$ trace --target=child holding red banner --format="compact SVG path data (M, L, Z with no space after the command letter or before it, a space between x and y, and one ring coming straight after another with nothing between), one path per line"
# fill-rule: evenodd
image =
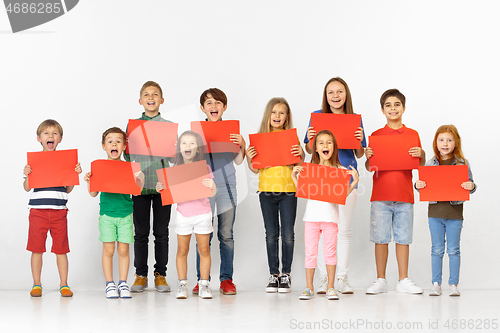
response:
M318 244L321 234L323 234L324 248L324 255L327 273L327 287L326 298L329 300L337 300L339 298L334 289L334 283L337 260L336 251L338 229L338 224L344 223L339 216L339 204L308 199L305 213L303 219L305 223L304 231L305 245L305 260L306 278L307 286L299 298L303 300L308 300L314 297L314 288L313 283L318 253ZM341 164L339 159L337 142L333 134L327 130L323 130L314 136L312 143L314 149L311 160L311 163L338 168L344 168ZM352 181L349 186L347 196L349 196L356 187L359 181L359 177L356 169L350 165L351 170L346 171L352 177ZM292 177L295 185L297 185L297 176L303 169L300 165L293 168Z
M291 176L293 165L288 165L257 169L253 169L252 160L258 153L254 147L249 147L246 152L248 166L253 173L259 173L259 198L266 231L266 241L268 261L270 273L269 283L266 288L266 292L279 292L286 293L291 292L291 279L290 275L293 257L294 243L294 227L296 215L297 200L295 196L296 188ZM283 98L273 98L267 103L258 134L291 129L293 128L291 111L288 102ZM290 147L290 153L295 156L300 156L301 162L304 158L304 151L299 143ZM281 220L282 254L282 270L280 275L278 249L280 230L280 218Z
M99 227L100 235L99 240L103 243L102 262L102 266L106 283L105 294L106 298L131 298L130 289L127 283L130 259L129 258L129 244L134 243L133 232L133 203L130 194L125 194L101 192L100 197L100 208ZM102 134L102 147L106 152L108 160L120 161L121 154L126 149L126 133L117 127L111 127ZM117 287L113 279L113 258L115 250L115 241L118 255L119 279ZM84 178L88 185L89 194L95 198L99 193L98 191L90 192L90 181L92 173L88 172ZM141 188L144 186L145 175L141 170L133 175L140 180Z
M195 234L200 260L200 280L198 284L199 288L199 296L204 299L212 299L212 292L209 286L209 281L211 262L210 248L209 243L210 239L210 235L213 231L211 206L208 198L203 198L184 202L177 203L176 228L178 247L177 251L176 262L179 284L176 296L177 299L186 299L188 295L187 288L187 258L189 250L191 235ZM191 131L185 131L179 138L176 148L175 165L180 165L200 161L204 159L203 153L204 151L202 137L198 134ZM212 196L216 194L217 190L210 167L207 165L210 178L203 180L203 185L212 189ZM158 182L155 189L159 192L165 188L164 184Z
M52 238L52 252L56 254L57 263L60 279L60 292L62 297L72 297L73 293L68 286L67 280L68 276L68 261L67 254L69 250L67 224L67 214L68 210L66 206L68 199L67 195L73 190L74 186L57 186L59 187L38 188L34 188L31 194L28 207L30 212L27 250L32 252L31 259L31 268L34 283L30 295L33 297L42 297L41 274L43 261L42 258L45 251L45 244L48 230ZM41 143L44 152L55 151L58 145L62 141L63 131L62 126L55 120L49 119L42 122L37 129L37 140ZM28 192L31 190L28 177L32 170L30 165L24 166L24 178L23 188ZM79 175L82 171L80 163L76 163L75 170Z
M341 222L339 225L338 237L337 266L337 286L340 293L347 294L352 294L354 291L348 282L347 277L349 266L350 253L352 234L352 219L357 199L357 186L348 197L345 205L341 206L339 214ZM325 85L323 92L323 98L322 109L312 112L315 113L354 114L351 94L347 84L341 77L333 77ZM352 135L361 142L358 149L338 149L340 164L346 167L351 165L357 170L357 159L361 158L364 154L364 147L366 147L366 139L364 135L364 127L361 119L361 126ZM318 289L317 293L326 294L328 281L323 259L321 251L318 257L318 268L321 284ZM314 149L310 144L316 134L316 132L313 127L309 127L304 140L307 153L312 153ZM311 119L308 124L311 125Z
M243 162L245 155L246 143L242 135L233 132L230 136L230 141L240 147L238 153L228 152L213 153L211 152L204 155L207 163L212 169L217 190L216 195L210 198L210 203L213 214L217 213L217 235L219 242L220 264L220 272L219 276L220 286L219 291L225 295L234 295L237 293L235 284L233 282L234 244L233 231L236 215L237 200L236 175L235 164L239 165ZM206 121L213 122L222 121L222 117L227 108L227 96L223 91L217 88L209 88L202 93L200 97L200 109L206 116ZM199 256L197 251L197 272L198 280L200 277ZM192 289L193 294L199 294L199 284ZM215 214L212 217L212 225L215 220ZM213 235L212 233L210 237L210 243Z
M433 285L429 296L440 296L442 292L441 290L442 274L442 264L446 242L447 251L449 258L449 296L461 296L458 288L460 265L460 239L463 222L463 201L442 201L438 202L429 202L428 211L428 220L431 236L432 248L431 253L432 281ZM477 188L473 180L472 173L468 162L464 157L461 147L461 139L457 129L454 125L443 125L438 128L434 137L433 144L434 157L426 163L426 166L451 165L467 165L469 172L469 181L461 183L461 187L473 194ZM415 186L418 190L426 187L426 182L422 180L417 180Z
M398 265L399 280L395 291L403 293L419 294L423 292L422 288L416 285L408 278L409 246L412 242L413 230L413 209L414 199L412 181L412 170L376 170L373 177L373 184L371 202L370 225L370 239L375 245L375 255L377 275L376 281L366 290L366 294L377 294L387 292L386 270L388 255L388 245L393 237L396 244L396 257ZM419 159L419 165L425 165L425 153L421 146L420 139L416 131L405 126L402 122L402 116L405 111L405 97L398 89L389 89L383 93L380 99L381 109L387 120L386 126L372 133L372 136L393 136L393 140L417 139L417 146L409 149L408 154L413 157ZM378 152L369 146L366 150L366 169L370 172L370 158Z
M124 161L140 162L141 169L145 174L145 183L141 195L133 196L134 250L135 281L131 288L131 292L143 292L148 286L148 268L149 238L152 226L154 239L154 251L155 263L154 267L155 287L158 292L170 292L170 287L166 281L169 241L169 226L171 210L171 205L162 205L160 194L155 189L157 178L156 170L168 167L172 157L132 154L124 153ZM139 103L145 110L139 120L166 122L171 122L161 117L159 110L164 101L162 90L159 84L153 81L148 81L141 87ZM151 209L153 213L151 222Z

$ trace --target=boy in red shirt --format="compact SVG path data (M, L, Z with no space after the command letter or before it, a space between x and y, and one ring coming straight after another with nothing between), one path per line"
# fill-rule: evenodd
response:
M420 294L424 291L412 282L408 277L409 245L412 241L413 223L413 205L414 201L412 177L412 170L397 170L393 171L375 171L373 178L373 185L371 201L370 228L370 240L375 243L375 255L377 271L377 280L366 290L366 294L376 294L387 292L387 282L385 277L388 255L388 245L391 240L391 232L396 244L396 257L398 265L399 276L396 291L404 293ZM418 146L410 149L409 154L414 157L418 157L420 166L425 164L425 152L421 147L420 140L416 131L405 126L402 122L402 116L405 111L405 97L398 89L390 89L383 93L380 100L382 111L387 119L387 125L371 134L372 136L387 135L395 136L406 135L413 135L418 137ZM377 153L370 147L366 147L366 168L369 172L369 159Z

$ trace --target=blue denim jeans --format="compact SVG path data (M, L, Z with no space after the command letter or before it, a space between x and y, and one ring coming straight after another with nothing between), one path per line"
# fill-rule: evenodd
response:
M261 192L259 196L260 202L266 233L266 243L269 269L271 275L279 274L279 238L281 230L282 250L282 273L291 273L291 267L293 258L294 244L294 228L296 216L297 200L294 192L284 192L280 193L266 192Z
M213 197L209 198L212 212L212 225L215 219L215 214L217 214L217 236L219 241L220 263L220 282L227 280L232 280L233 272L234 250L233 229L235 217L237 202L236 184L225 184L217 186L217 194ZM197 257L196 262L198 280L200 279L199 258L198 248L196 246L196 253ZM213 232L210 235L210 244L213 237Z
M436 282L441 285L442 281L442 265L445 248L445 242L449 260L449 268L450 272L449 277L449 285L457 285L459 281L460 260L460 240L463 220L459 219L449 219L433 218L429 217L429 227L431 235L431 240L432 244L431 251L432 279L432 283Z

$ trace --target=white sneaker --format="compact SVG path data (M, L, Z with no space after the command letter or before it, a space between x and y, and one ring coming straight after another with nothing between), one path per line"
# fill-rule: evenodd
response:
M306 288L300 296L299 299L302 300L309 300L313 298L314 296L314 291L312 291L308 288Z
M414 284L409 278L406 278L397 282L396 292L402 293L417 294L422 294L424 290L420 287Z
M377 280L366 290L366 294L376 294L383 293L387 292L388 288L387 287L387 283L386 279L382 278L377 278Z
M119 298L119 294L116 286L114 282L113 282L106 284L105 295L106 293L106 298L110 299L114 299Z
M118 290L120 298L132 298L130 289L127 283L125 282L121 282L118 286Z
M327 292L328 279L325 275L325 277L321 278L320 282L320 286L318 288L316 293L319 294L326 294Z
M442 293L441 286L436 282L434 282L430 292L429 295L430 296L440 296Z
M338 300L339 298L339 297L336 293L334 289L335 288L331 288L327 290L326 296L327 300Z
M450 285L449 290L449 296L460 296L460 293L458 289L457 285Z
M338 291L342 294L353 294L354 291L352 287L348 284L347 277L342 277L337 279L338 285Z
M211 289L208 286L208 280L200 280L199 287L199 297L201 297L203 299L212 299L213 297Z
M176 298L179 299L187 299L188 295L187 280L180 280L179 283L179 285L177 289Z

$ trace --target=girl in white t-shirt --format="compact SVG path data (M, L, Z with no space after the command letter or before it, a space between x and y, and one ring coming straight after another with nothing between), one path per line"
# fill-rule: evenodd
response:
M178 246L176 258L176 265L179 281L179 286L177 291L176 298L181 299L187 298L187 257L189 252L190 240L193 232L195 235L200 256L200 279L199 283L200 287L199 296L202 298L212 298L212 293L209 287L208 288L211 263L211 259L209 241L210 234L213 232L211 207L208 198L203 198L180 203L177 203L176 228ZM174 164L178 165L190 163L203 160L203 142L200 135L191 131L187 131L182 133L177 142L175 159ZM208 165L210 179L203 179L203 185L212 189L212 196L216 194L216 187L214 182L212 173ZM157 182L156 190L159 192L165 188L164 184Z
M310 300L314 295L313 281L318 251L318 244L321 233L323 233L324 245L324 253L328 279L326 298L330 300L335 300L339 298L333 287L337 260L336 257L336 246L338 230L339 216L339 208L338 204L308 199L303 220L305 221L304 233L305 241L305 260L306 278L307 286L301 295L300 299ZM338 168L343 168L339 162L337 142L333 134L327 130L319 132L315 137L312 145L313 151L311 163ZM355 168L350 165L350 169L346 172L352 176L353 180L348 189L348 196L356 186L359 180L358 174ZM295 184L297 184L297 176L304 168L300 166L295 166L292 172L292 178Z

